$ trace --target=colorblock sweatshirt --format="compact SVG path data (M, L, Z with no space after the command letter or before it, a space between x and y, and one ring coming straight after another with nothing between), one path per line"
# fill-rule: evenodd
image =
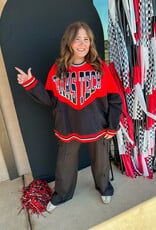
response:
M95 141L99 138L107 133L110 135L114 136L119 128L119 124L122 112L122 103L118 88L105 62L102 63L103 74L101 74L94 69L90 64L84 62L78 65L73 64L68 69L68 73L66 77L61 76L60 78L56 77L56 71L57 69L56 64L53 65L48 75L47 81L45 86L33 76L26 82L23 85L26 91L32 96L34 100L45 105L52 106L55 123L54 131L56 136L64 142L68 142L72 140L76 140L82 142L86 142Z

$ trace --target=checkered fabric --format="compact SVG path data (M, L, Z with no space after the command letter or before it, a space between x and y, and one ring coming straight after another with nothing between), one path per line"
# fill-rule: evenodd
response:
M122 129L121 128L122 138L124 144L125 150L125 154L128 154L127 143L127 138L126 138L124 133ZM124 121L125 127L124 127L126 132L128 133L128 128L127 121L126 117L124 117Z
M148 156L147 159L147 163L148 167L152 173L153 171L153 157L152 156Z
M156 122L155 125L154 123L150 129L150 138L154 140L155 138L155 126Z
M110 58L114 63L116 69L121 80L122 80L124 89L128 88L130 86L129 77L129 63L128 54L127 50L126 45L123 34L120 28L117 15L116 14L115 20L115 24L114 24L110 14L109 12L108 29L108 38L110 45Z
M108 13L108 37L109 43L110 53L110 57L111 61L113 61L117 72L120 79L122 80L121 67L119 56L118 43L117 45L116 34L116 30L115 25L114 25L110 15L110 13Z
M151 22L153 14L153 10L152 1L150 0L139 0L139 5L140 21L141 34L141 38L142 40L146 39L145 40L149 38L148 35L150 35L152 31L151 28Z
M154 60L154 55L151 43L151 39L150 37L152 30L152 21L153 11L152 0L139 0L139 7L140 19L141 37L141 44L146 47L148 48L148 56L149 66L147 70L146 71L145 84L144 82L145 88L144 86L146 95L152 94L152 89L155 84L156 86L156 84L154 81L155 77Z
M144 119L143 116L143 111L138 101L137 106L137 110L136 119L139 120L143 120Z
M125 98L126 98L128 112L131 118L133 118L133 108L135 96L135 90L134 88L132 89L130 94L126 94ZM143 111L139 103L139 101L137 104L136 115L135 119L139 120L143 120Z
M143 145L142 150L144 157L148 156L148 145Z
M133 106L135 95L135 89L132 89L130 94L126 94L125 96L127 104L127 109L129 114L132 119L133 115Z
M140 125L139 130L139 149L142 149L143 148L144 136L144 130Z
M146 44L147 42L148 52L149 68L147 70L145 80L146 78L145 87L145 94L147 95L152 94L152 89L154 85L155 72L154 63L154 55L153 50L151 45L151 41L149 40L147 40Z
M136 45L137 47L140 46L147 48L147 60L145 56L146 63L145 67L146 67L145 77L143 80L143 88L145 97L152 94L152 89L156 89L156 75L154 63L155 63L154 49L152 46L151 38L152 28L152 23L153 9L152 0L138 0L139 4L139 10L140 28L141 38L137 40ZM145 118L145 114L142 109L139 102L137 102L136 107L136 113L134 117L133 113L135 102L135 87L131 89L131 93L125 94L126 103L128 112L130 116L134 121L136 125L134 132L134 135L136 135L135 144L138 149L139 153L143 153L143 156L148 160L144 163L144 167L148 166L149 170L153 173L153 168L152 161L153 163L152 149L155 144L156 126L156 122L149 131L145 130L144 126L146 122ZM124 90L130 86L129 79L129 59L125 39L124 41L124 36L119 25L118 15L116 14L114 23L111 17L109 12L108 34L108 38L110 45L110 55L111 61L113 61L118 74L123 84ZM122 131L122 136L125 149L125 154L129 153L128 152L128 143ZM124 121L126 132L128 132L128 127L126 118L124 116ZM127 24L127 35L131 35ZM133 155L133 151L130 150L131 157ZM148 101L145 100L148 108ZM146 175L146 171L142 174Z

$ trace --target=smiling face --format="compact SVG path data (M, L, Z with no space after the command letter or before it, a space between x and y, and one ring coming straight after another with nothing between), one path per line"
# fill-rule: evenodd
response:
M87 33L85 29L81 28L78 31L76 36L73 42L72 43L71 48L73 49L74 53L73 60L73 64L78 64L82 63L85 59L85 56L88 54L90 46L90 40Z

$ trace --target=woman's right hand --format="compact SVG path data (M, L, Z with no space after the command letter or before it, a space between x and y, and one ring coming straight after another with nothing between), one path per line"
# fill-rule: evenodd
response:
M19 73L17 75L17 80L19 84L23 84L24 83L30 79L31 79L32 75L31 70L31 68L28 69L27 74L22 70L20 68L16 67L15 68Z

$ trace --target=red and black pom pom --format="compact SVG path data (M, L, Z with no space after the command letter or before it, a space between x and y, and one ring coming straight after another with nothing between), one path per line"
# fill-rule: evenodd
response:
M40 213L42 216L42 212L46 211L46 208L49 201L51 200L52 196L52 189L49 187L47 182L42 180L36 179L38 180L33 180L28 186L23 188L22 193L23 191L23 194L21 198L22 206L21 210L24 209L30 214L35 214L39 215Z

